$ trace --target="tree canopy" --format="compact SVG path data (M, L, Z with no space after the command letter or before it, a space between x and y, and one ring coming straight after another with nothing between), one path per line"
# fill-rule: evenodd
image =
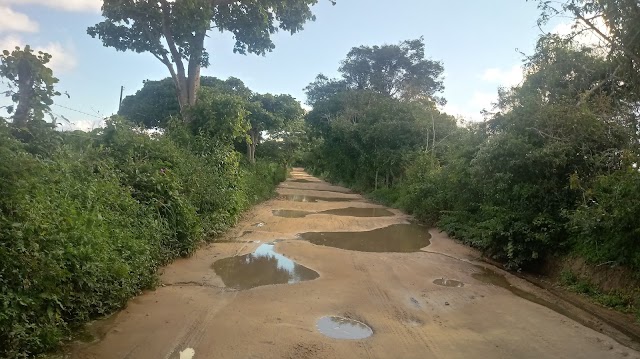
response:
M105 20L87 29L88 34L101 40L105 46L114 48L119 51L134 51L140 53L149 52L166 66L174 83L180 109L184 111L187 107L195 105L200 84L200 75L201 67L209 67L209 54L204 45L205 36L209 30L232 33L236 41L233 51L241 54L250 53L262 55L276 47L270 37L280 30L287 31L293 34L303 29L303 23L315 19L310 8L319 0L277 0L251 1L211 0L104 0L102 10Z
M43 119L45 114L50 112L50 107L53 103L53 97L61 94L55 90L55 85L59 80L53 76L52 70L45 65L51 60L51 55L40 51L36 54L28 44L23 50L17 47L12 51L4 50L0 56L0 76L9 80L10 89L4 93L16 104L15 111L13 106L8 107L9 112L13 112L13 122L16 127L24 127L30 121Z
M409 40L393 45L386 44L381 46L361 46L352 48L340 65L339 71L343 77L339 79L330 79L321 74L306 88L309 104L313 105L316 101L321 100L346 89L369 90L388 96L407 101L419 99L429 99L439 103L444 103L444 99L435 96L444 89L442 75L444 70L442 63L426 58L424 38Z

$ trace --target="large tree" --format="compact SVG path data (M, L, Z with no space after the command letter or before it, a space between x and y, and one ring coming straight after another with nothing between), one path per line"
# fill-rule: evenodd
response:
M341 79L330 79L321 74L306 88L309 104L313 105L316 101L326 99L331 96L347 89L368 90L387 96L407 101L422 99L428 99L441 103L445 101L435 95L444 89L442 76L444 69L440 62L426 58L424 38L404 41L398 44L386 44L379 46L362 46L352 48L340 65L339 72L343 75Z
M105 20L88 29L88 34L101 39L104 45L122 51L130 50L140 53L149 52L167 67L173 80L181 112L195 104L200 84L200 68L209 66L209 55L203 45L207 32L212 29L222 32L231 32L236 41L233 51L240 54L252 53L262 55L274 48L271 36L279 30L295 33L302 30L304 22L315 19L310 7L316 4L318 0L150 0L104 0L102 10Z
M255 162L255 155L256 147L262 139L263 133L268 133L269 137L278 137L289 130L294 123L301 120L304 112L297 100L289 95L256 94L252 98L253 101L250 107L249 121L251 126L248 132L249 140L247 143L247 157L250 162Z
M180 112L180 106L175 94L175 87L171 78L167 78L160 80L147 80L143 82L143 87L133 95L126 96L123 100L121 107L118 114L125 117L130 121L146 128L166 128L170 116L177 116ZM235 95L241 97L243 100L248 101L253 92L244 85L244 83L239 79L231 77L226 80L222 80L215 77L203 76L201 79L201 84L203 88L209 88L219 93L223 93L227 95Z
M23 50L17 47L11 52L4 50L0 57L0 76L9 80L10 89L4 92L16 104L13 116L13 124L17 127L25 127L30 120L42 120L45 113L49 113L54 96L61 95L53 88L58 81L54 76L51 69L46 66L52 55L42 52L35 53L28 44ZM8 106L9 111L13 111L13 106Z

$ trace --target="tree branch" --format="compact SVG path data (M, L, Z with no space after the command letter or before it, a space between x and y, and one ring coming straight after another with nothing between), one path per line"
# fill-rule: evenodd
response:
M165 0L160 0L161 4L163 18L162 23L163 34L169 48L174 63L176 63L177 71L178 75L183 78L185 77L185 69L183 64L181 55L177 49L173 36L170 25L171 20L170 17L170 8L169 3Z
M609 37L606 35L599 29L590 21L581 14L578 9L572 6L571 9L577 18L579 19L600 36L604 40L609 43L612 47L616 47L620 49L628 56L640 67L640 57L639 57L625 47L617 44Z
M616 74L620 69L622 66L622 64L619 64L613 72L606 78L600 81L591 89L586 92L577 103L577 107L581 105L587 100L598 90L607 83L614 79L616 75Z

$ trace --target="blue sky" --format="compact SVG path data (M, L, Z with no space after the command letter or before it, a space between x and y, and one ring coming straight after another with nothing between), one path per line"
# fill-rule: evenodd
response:
M211 65L203 74L223 78L234 76L240 78L254 91L291 94L301 101L305 101L303 89L319 73L336 77L339 64L351 47L399 42L424 36L429 57L443 62L446 76L444 97L449 101L444 110L454 115L460 115L470 120L481 120L480 111L491 104L500 86L517 84L521 79L522 52L530 54L541 31L536 23L539 14L535 1L507 0L478 1L474 0L402 0L388 1L366 0L339 0L335 7L327 0L320 0L314 9L318 21L306 25L305 30L292 36L287 33L277 34L274 38L276 49L264 56L232 54L233 40L229 34L211 33L205 44L211 55ZM145 79L160 79L169 75L167 69L150 54L123 53L102 46L101 42L86 35L86 28L100 21L100 0L0 0L0 47L5 48L27 44L54 54L54 61L51 65L60 81L57 89L72 96L57 98L53 111L70 119L73 127L85 129L98 126L101 118L117 111L120 86L125 86L125 95L136 93ZM59 106L75 109L85 113L76 112Z

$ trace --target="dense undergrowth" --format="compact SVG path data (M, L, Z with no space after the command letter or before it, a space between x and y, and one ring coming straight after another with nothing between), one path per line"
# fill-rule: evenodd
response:
M51 130L41 122L32 122L29 129L18 132L5 122L0 123L0 358L26 357L52 349L71 334L73 329L89 320L115 311L143 289L153 287L158 267L179 256L189 255L203 241L233 225L242 212L255 203L272 195L275 185L286 178L286 168L263 159L254 165L247 164L231 144L193 133L180 124L162 134L152 136L116 117L104 128L88 133L77 131L68 133Z
M598 50L552 35L540 37L535 54L525 59L525 79L519 86L501 90L495 107L482 123L456 124L456 119L439 111L433 102L388 96L375 88L335 87L337 82L317 81L308 87L310 100L322 94L307 117L313 149L306 156L306 167L315 174L358 190L380 201L400 208L429 224L438 226L453 236L513 268L535 268L549 255L578 255L593 265L624 266L640 277L640 171L638 92L640 82L634 73L621 82L605 82L624 59L602 57Z

